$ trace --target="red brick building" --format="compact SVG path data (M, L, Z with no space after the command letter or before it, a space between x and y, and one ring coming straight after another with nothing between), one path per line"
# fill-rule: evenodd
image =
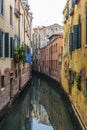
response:
M45 47L40 49L40 64L41 72L51 77L59 82L60 82L61 76L61 63L62 51L63 37L64 36L57 34L59 35L53 35L50 37L49 38L49 43Z

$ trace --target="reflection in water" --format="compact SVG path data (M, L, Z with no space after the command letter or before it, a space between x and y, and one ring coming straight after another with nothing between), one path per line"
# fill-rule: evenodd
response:
M45 80L40 77L36 76L38 77L33 77L31 84L28 89L28 86L25 91L21 94L18 100L14 105L12 109L8 113L6 117L7 117L4 122L0 127L0 130L74 130L73 126L72 125L71 121L67 112L67 110L60 96L57 91L54 90L53 87L58 87L50 81L50 82Z

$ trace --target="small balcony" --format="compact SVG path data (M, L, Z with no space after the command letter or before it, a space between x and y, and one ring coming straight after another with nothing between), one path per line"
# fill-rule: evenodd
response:
M15 7L14 12L15 15L18 19L20 17L20 13L18 9L16 8Z

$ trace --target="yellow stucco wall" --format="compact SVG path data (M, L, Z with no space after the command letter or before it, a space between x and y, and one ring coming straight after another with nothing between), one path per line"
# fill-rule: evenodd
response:
M64 25L64 38L63 47L62 64L62 69L61 74L62 72L62 78L61 82L64 89L66 93L70 95L71 98L71 100L79 116L80 117L85 128L86 130L87 128L87 103L86 99L84 95L84 91L85 92L87 88L86 84L87 74L87 53L86 36L86 4L87 0L79 0L77 4L74 5L74 12L73 16L71 16L69 15L68 21L67 19L66 22ZM73 33L73 26L78 24L79 13L81 16L81 48L77 49L75 49L70 55L69 48L69 39L70 31L72 30ZM69 91L69 86L70 88L68 77L69 79L69 70L75 71L76 74L81 74L81 72L84 68L85 72L85 74L81 75L81 90L80 92L76 85L76 81L74 79L74 85L72 85L71 90L71 95ZM67 6L71 6L68 4L72 1L67 1L67 3L63 12L64 14L67 7ZM86 76L83 76L84 75Z

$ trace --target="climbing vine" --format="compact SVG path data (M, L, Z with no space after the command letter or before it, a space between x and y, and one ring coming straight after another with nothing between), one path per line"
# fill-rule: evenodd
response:
M77 88L81 91L81 75L79 73L75 78Z

